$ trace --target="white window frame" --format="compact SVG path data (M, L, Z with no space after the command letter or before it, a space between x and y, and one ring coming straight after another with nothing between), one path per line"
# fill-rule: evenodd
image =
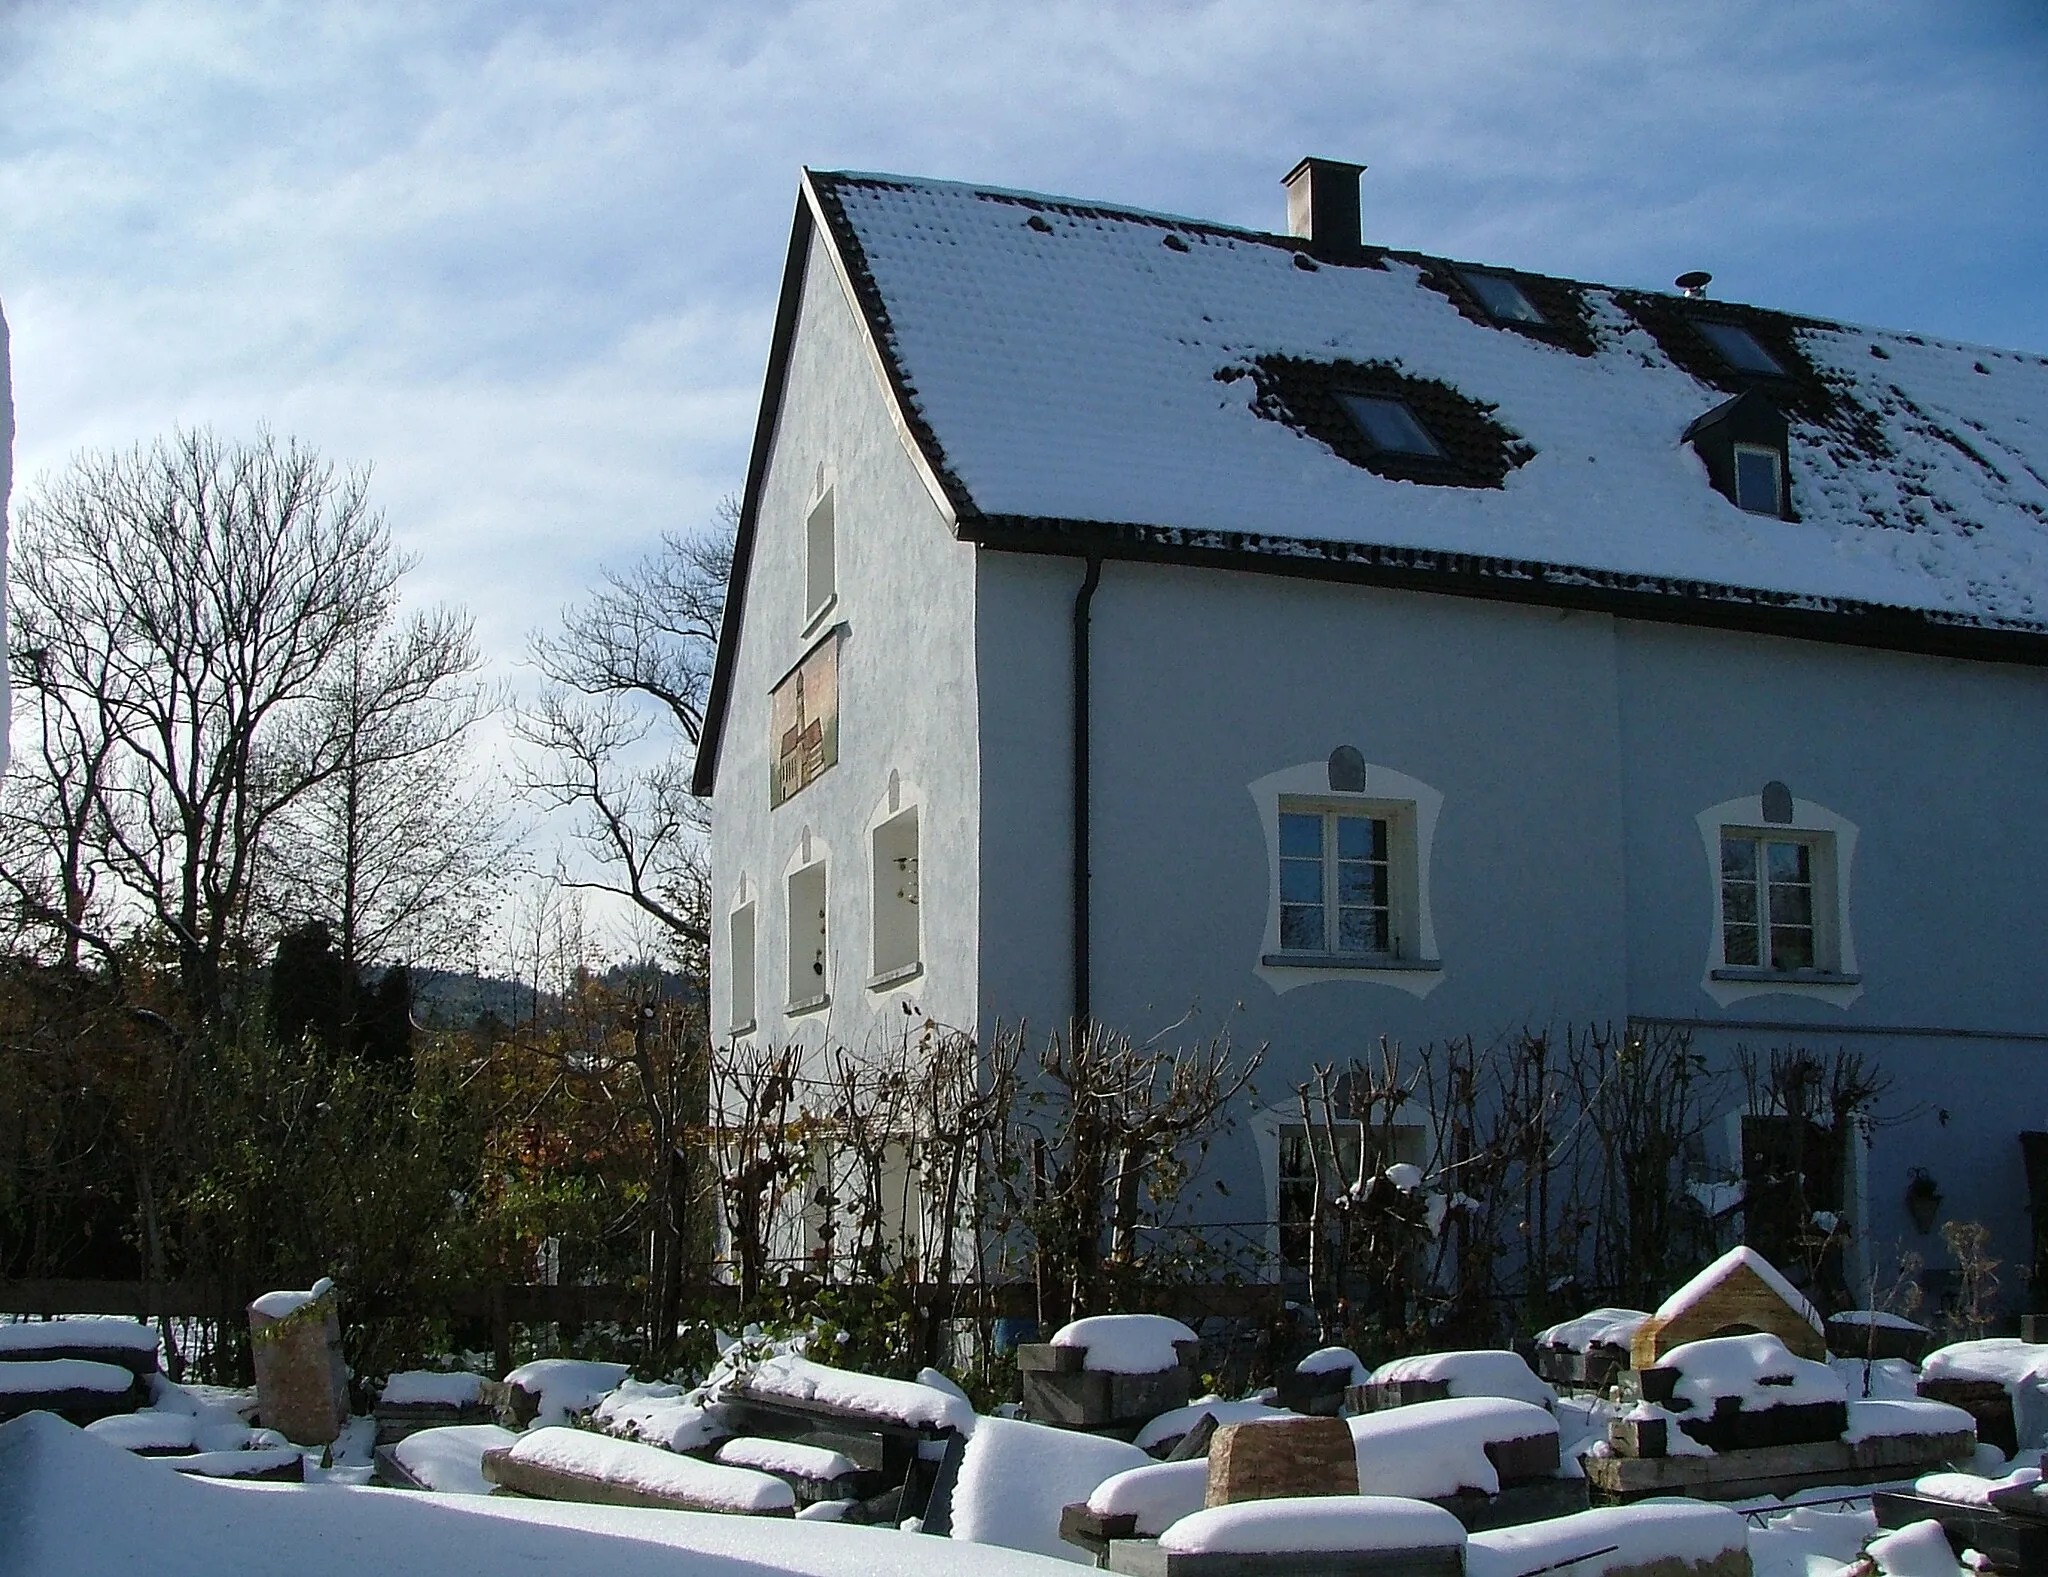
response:
M1701 812L1696 819L1708 861L1710 916L1707 957L1701 980L1702 990L1720 1006L1764 994L1799 994L1846 1008L1863 993L1851 921L1851 878L1858 833L1856 825L1823 805L1794 798L1788 822L1766 819L1761 795L1724 801ZM1801 844L1809 849L1815 968L1777 969L1769 966L1767 910L1759 910L1759 964L1729 963L1723 919L1722 839L1725 835L1743 839Z
M1306 863L1286 849L1284 824L1280 851L1282 958L1298 955L1354 961L1376 960L1397 963L1414 952L1413 803L1327 795L1313 798L1283 795L1276 808L1278 818L1305 817L1320 820L1318 867L1320 908L1323 918L1321 947L1289 949L1284 942L1286 909L1300 906L1288 900L1285 889L1290 866ZM1384 827L1385 860L1386 878L1385 905L1341 905L1342 832L1341 822L1360 821ZM1387 915L1387 947L1371 949L1346 948L1342 944L1341 908L1385 908Z
M1775 517L1783 515L1785 491L1784 456L1773 446L1738 442L1732 445L1731 466L1731 491L1738 508L1753 514ZM1773 481L1772 497L1768 508L1759 508L1745 500L1742 484L1742 460L1745 455L1763 456L1770 462Z
M787 960L785 1015L794 1017L830 1006L831 932L829 913L831 886L828 856L819 852L809 862L796 862L784 877L784 907ZM812 902L817 904L819 918L814 928L808 919ZM819 894L813 899L808 888L814 876ZM805 884L800 895L799 883Z
M912 802L871 826L868 838L870 857L870 990L884 990L915 978L923 971L921 870L922 850L921 805ZM909 928L907 957L899 950L884 950L885 937L906 920ZM908 855L902 853L906 831Z
M1340 980L1389 985L1423 998L1445 978L1435 935L1430 889L1431 855L1443 795L1436 789L1390 767L1367 762L1362 793L1337 792L1329 788L1329 763L1326 759L1282 769L1248 784L1267 844L1269 869L1266 917L1253 972L1278 994L1307 985ZM1390 954L1287 950L1280 946L1281 857L1279 850L1279 819L1282 810L1375 816L1389 822L1390 927L1399 939Z

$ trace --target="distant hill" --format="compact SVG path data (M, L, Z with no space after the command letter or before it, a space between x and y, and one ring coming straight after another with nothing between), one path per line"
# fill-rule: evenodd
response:
M489 1013L510 1026L533 1018L535 1005L533 989L519 981L477 974L421 967L412 971L414 1019L425 1028L463 1028L474 1024L482 1014ZM651 972L640 966L613 965L597 977L602 984L621 991L648 982ZM698 995L698 989L684 977L671 971L660 971L651 978L658 979L658 995L666 1001L687 1001ZM555 1001L552 993L541 993L543 1008Z

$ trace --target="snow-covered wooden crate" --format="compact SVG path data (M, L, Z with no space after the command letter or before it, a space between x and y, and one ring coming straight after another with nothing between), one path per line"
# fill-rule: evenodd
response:
M1759 1332L1777 1336L1795 1356L1822 1361L1827 1355L1823 1321L1815 1307L1757 1252L1740 1245L1713 1262L1671 1296L1638 1328L1631 1342L1632 1365L1638 1370L1648 1370L1673 1348L1704 1339L1730 1334Z
M1192 1393L1200 1344L1194 1332L1176 1320L1150 1315L1110 1315L1081 1319L1061 1328L1050 1343L1020 1345L1017 1350L1024 1411L1033 1419L1069 1428L1131 1432L1158 1414L1186 1406Z
M470 1372L404 1371L391 1376L374 1407L378 1445L391 1445L418 1431L430 1428L493 1424L498 1417L500 1386Z
M1464 1577L1466 1530L1448 1512L1411 1500L1364 1495L1264 1500L1206 1509L1178 1520L1157 1539L1121 1540L1108 1547L1107 1569L1131 1577Z
M765 1516L791 1516L795 1508L795 1494L785 1482L766 1473L702 1461L650 1446L562 1426L546 1426L518 1437L512 1446L483 1453L482 1472L487 1480L517 1494L549 1500Z

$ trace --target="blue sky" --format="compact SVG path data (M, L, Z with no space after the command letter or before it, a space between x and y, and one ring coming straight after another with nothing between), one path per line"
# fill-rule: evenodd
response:
M1610 282L1664 287L1682 269L1710 268L1716 296L2048 352L2048 8L2038 0L1725 0L1137 4L400 4L101 4L0 0L0 299L13 330L18 486L82 447L129 443L183 422L296 433L340 460L371 463L395 535L419 559L415 595L466 602L503 663L606 563L624 563L670 527L696 527L741 482L799 165L903 171L1091 197L1261 227L1282 227L1281 175L1305 152L1362 161L1368 239Z

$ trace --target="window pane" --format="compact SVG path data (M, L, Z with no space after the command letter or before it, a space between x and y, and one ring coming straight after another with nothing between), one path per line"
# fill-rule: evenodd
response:
M1385 909L1345 908L1339 910L1339 951L1357 953L1383 953L1388 951L1388 918Z
M1323 818L1318 815L1294 813L1282 813L1279 818L1279 845L1282 856L1303 856L1320 860L1322 852L1322 832Z
M1326 946L1324 929L1323 910L1320 905L1297 905L1283 904L1280 913L1280 946L1287 950L1322 951Z
M1724 964L1735 967L1754 967L1759 965L1757 928L1753 925L1723 924Z
M1738 370L1772 376L1784 376L1783 369L1746 328L1729 323L1699 320L1697 327L1727 363Z
M1338 866L1338 900L1340 904L1384 907L1387 903L1385 865L1362 861L1342 861Z
M1811 887L1772 883L1770 890L1770 915L1773 926L1790 925L1811 928L1813 920Z
M1281 896L1283 903L1319 905L1323 900L1322 865L1319 861L1284 859L1280 862Z
M1541 324L1546 320L1516 283L1502 276L1475 272L1463 274L1465 280L1491 316L1500 320Z
M1338 851L1340 858L1386 860L1387 824L1383 819L1344 816L1338 818Z
M1807 928L1774 926L1771 933L1772 967L1778 969L1811 969L1815 964L1812 930Z
M1786 882L1808 883L1811 879L1811 847L1805 843L1773 841L1765 844L1769 878L1773 883Z
M1436 458L1442 451L1405 404L1398 399L1343 393L1338 396L1364 435L1376 448L1390 452Z
M1775 515L1781 512L1778 457L1773 451L1744 447L1735 450L1735 500L1740 508L1748 512Z
M1744 877L1724 879L1722 890L1722 914L1724 923L1753 926L1758 922L1756 884Z
M1754 880L1756 868L1756 840L1723 834L1721 842L1721 869L1724 882L1732 878Z

